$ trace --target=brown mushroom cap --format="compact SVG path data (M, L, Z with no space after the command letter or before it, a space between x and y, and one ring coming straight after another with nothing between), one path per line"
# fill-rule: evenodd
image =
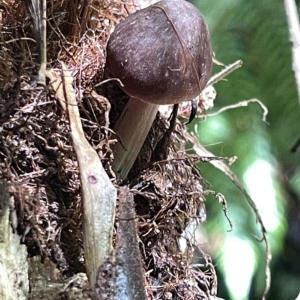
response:
M107 50L107 66L111 77L119 78L124 85L123 89L125 93L134 98L156 104L173 104L192 99L200 94L205 87L211 75L212 63L212 53L208 29L203 17L197 8L184 0L162 0L129 16L117 25L109 40Z

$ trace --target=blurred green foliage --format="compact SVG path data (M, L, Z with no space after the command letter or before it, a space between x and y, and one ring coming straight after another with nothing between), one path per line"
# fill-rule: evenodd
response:
M282 272L275 266L276 259L282 256L286 245L284 236L287 224L290 224L288 211L293 200L300 213L300 170L299 166L300 152L292 153L291 148L300 136L300 110L291 61L291 46L283 1L275 0L213 0L194 0L194 4L200 9L207 21L211 35L213 49L216 59L227 65L241 59L244 66L231 74L226 79L216 84L217 96L213 110L245 100L255 98L261 100L268 108L267 124L262 121L262 109L258 104L252 103L248 106L226 111L217 116L194 122L189 128L197 134L201 143L217 156L238 156L238 160L231 168L242 181L246 173L259 159L268 162L272 169L270 173L272 184L265 189L274 189L277 208L275 213L279 225L270 231L274 260L272 272ZM215 190L224 194L228 202L230 218L233 222L234 230L230 233L225 231L230 227L222 213L221 205L211 196L207 197L207 222L204 226L212 240L216 236L223 236L218 250L215 254L217 263L222 266L222 243L230 236L235 236L248 241L254 252L257 262L252 286L250 299L260 299L264 286L264 246L254 239L253 235L260 236L255 217L242 194L226 176L207 163L201 163L200 168L202 173ZM277 294L276 299L295 299L300 291L300 269L298 274L289 279L289 288L282 298ZM214 73L221 70L221 66L214 66ZM267 191L260 187L262 195ZM219 295L222 298L222 288ZM220 271L225 273L221 266Z

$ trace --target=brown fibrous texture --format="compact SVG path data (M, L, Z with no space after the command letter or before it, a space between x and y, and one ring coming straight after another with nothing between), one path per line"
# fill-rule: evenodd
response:
M8 182L10 195L14 196L18 217L17 232L22 236L30 257L41 256L43 261L51 260L65 279L84 270L84 251L82 243L82 206L78 165L69 134L69 123L67 117L58 103L54 91L35 86L35 75L38 69L38 52L27 11L22 1L10 0L0 6L0 173L0 180ZM133 169L131 184L135 198L139 237L142 242L140 246L148 296L149 299L180 299L209 299L209 295L213 295L216 278L211 268L192 267L191 258L194 248L189 242L185 251L180 250L178 242L191 221L201 222L205 211L202 185L203 180L196 166L194 158L185 153L184 128L179 122L171 143L167 160L159 161L153 159L155 148L169 124L166 119L158 116L153 126L139 158L140 164ZM105 94L94 97L90 90L103 79L105 60L106 45L113 27L136 7L133 3L116 1L93 1L93 9L86 11L82 1L47 1L47 53L47 68L61 68L60 61L65 62L71 71L85 135L90 144L94 147L114 182L110 167L113 157L110 146L114 141L111 136L109 127L116 119L121 107L115 104L122 98L126 100L126 96L108 89ZM209 261L203 255L202 262L208 267ZM108 119L110 104L112 109ZM3 204L7 205L7 196ZM85 29L82 33L82 25Z

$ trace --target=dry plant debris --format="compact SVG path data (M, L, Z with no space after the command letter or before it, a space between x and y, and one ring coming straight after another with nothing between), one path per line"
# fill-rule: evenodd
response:
M41 263L49 265L49 272L59 273L55 280L67 281L85 270L82 223L83 212L79 165L71 142L69 118L58 102L56 94L50 88L36 85L36 75L38 71L38 48L31 29L31 21L21 0L7 0L0 5L0 179L9 181L9 193L14 196L18 218L17 231L22 237L21 242L26 245L29 257L33 259L41 257ZM216 294L217 279L209 257L203 254L201 264L194 266L191 261L196 242L185 236L186 230L193 224L205 220L203 185L205 181L197 168L195 159L185 152L185 127L177 122L174 133L166 143L161 142L169 126L167 118L158 115L140 155L131 171L129 184L135 201L137 238L142 260L141 264L148 299L209 299ZM135 3L128 0L123 2L110 0L92 1L67 0L63 1L47 1L47 69L61 70L60 62L64 62L71 73L85 138L95 150L115 186L119 188L114 179L110 167L113 157L110 145L116 142L112 137L110 127L115 121L126 101L126 97L112 84L93 89L104 78L105 54L106 44L112 29L118 21L136 9ZM107 276L110 264L112 281L116 276L115 263L112 258L99 272ZM121 226L122 210L117 207L114 241L115 246L118 240L117 230ZM34 286L36 272L41 272L41 266L31 259L30 264L36 266L30 274L30 285ZM91 297L103 297L90 287ZM86 277L79 286L86 290ZM179 246L182 239L186 240L184 250ZM76 299L87 299L83 294ZM50 290L47 299L52 299Z
M193 222L202 222L206 217L203 190L203 179L190 156L183 152L170 153L167 160L154 163L142 176L142 180L133 190L136 195L137 214L141 215L139 223L139 234L142 244L142 253L147 269L147 275L151 286L147 288L152 290L153 299L209 299L210 295L215 295L213 289L217 279L214 275L214 271L206 268L209 264L203 255L203 269L192 266L191 261L195 245L193 240L187 239L185 249L180 249L180 239L184 239L186 229Z

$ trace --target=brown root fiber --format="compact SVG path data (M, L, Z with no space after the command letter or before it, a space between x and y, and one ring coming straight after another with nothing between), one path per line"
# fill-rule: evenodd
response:
M21 242L25 244L32 264L36 258L37 272L43 268L39 263L49 265L49 272L59 273L52 282L61 282L71 288L72 277L85 272L85 257L82 226L83 218L80 174L77 160L71 140L69 119L57 100L55 92L50 89L49 78L46 86L37 86L36 76L39 69L38 49L24 3L19 0L6 0L0 7L0 188L3 181L8 182L9 193L14 196L18 222L16 232L22 237ZM165 143L160 143L170 125L168 119L158 114L143 147L130 173L128 183L134 198L136 224L138 249L141 255L141 267L148 299L208 299L216 294L216 277L209 256L203 255L196 267L191 263L196 242L188 236L188 230L205 219L205 201L202 187L204 180L196 166L197 161L185 151L185 127L177 120L174 132ZM105 56L106 46L110 33L116 23L137 8L133 1L115 1L111 0L85 1L73 0L49 1L47 3L47 68L54 72L61 69L61 62L65 63L72 74L72 78L85 138L97 153L112 182L118 187L111 166L113 159L111 145L117 142L110 129L121 112L120 102L125 105L126 99L116 86L107 85L94 88L104 77ZM82 295L73 299L87 299L82 293L88 289L94 294L94 287L87 288L85 276L76 286ZM119 220L122 216L117 202L114 242L116 248L118 227L127 225ZM107 280L115 280L115 269ZM28 280L37 280L38 275L30 275ZM102 265L102 276L108 274ZM112 267L115 263L113 259L108 258ZM37 296L40 292L35 288L34 292ZM52 296L50 289L46 298Z

